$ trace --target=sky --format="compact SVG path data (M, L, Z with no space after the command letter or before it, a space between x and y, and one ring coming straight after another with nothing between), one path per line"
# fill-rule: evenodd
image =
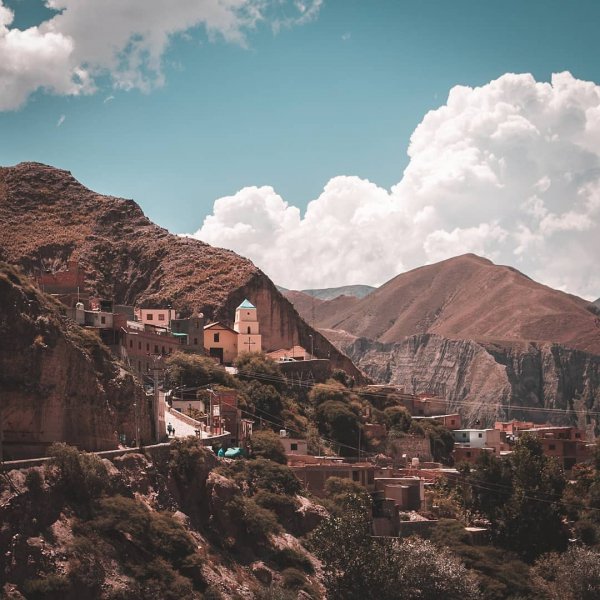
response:
M153 221L175 233L186 233L249 257L279 285L299 289L361 283L377 285L408 269L470 251L517 268L540 282L592 299L600 297L600 150L600 2L549 0L486 2L479 0L77 0L0 0L0 166L35 160L66 169L87 186L102 193L135 199Z

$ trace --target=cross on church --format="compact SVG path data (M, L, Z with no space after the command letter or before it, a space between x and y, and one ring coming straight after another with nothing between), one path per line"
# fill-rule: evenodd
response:
M250 352L251 350L251 345L255 345L255 343L256 342L252 341L251 337L248 337L248 341L244 342L244 345L247 345L248 347L247 351Z

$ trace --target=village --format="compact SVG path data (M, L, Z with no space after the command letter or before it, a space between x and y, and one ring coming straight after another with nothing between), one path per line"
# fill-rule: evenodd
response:
M435 525L435 495L428 492L442 481L452 486L461 482L460 464L475 464L481 455L487 453L500 457L508 456L521 436L528 434L539 440L545 456L554 458L567 474L578 464L590 459L592 443L586 440L586 432L574 426L562 426L518 420L498 421L488 427L464 428L460 412L449 411L447 400L432 395L409 393L399 386L370 384L354 391L376 406L398 406L416 426L434 424L450 435L452 449L442 457L434 457L432 440L426 434L409 431L392 439L386 424L374 418L376 409L365 409L361 416L361 434L352 450L340 456L330 444L325 452L309 452L308 442L302 431L290 431L275 422L266 422L240 407L238 390L208 385L198 388L162 389L164 360L178 352L209 357L229 373L236 374L234 363L239 356L255 353L275 362L284 377L298 364L320 363L308 382L327 388L332 371L322 365L326 360L318 359L300 346L264 351L256 305L246 298L236 309L232 327L222 322L206 322L201 312L183 318L170 307L139 307L118 305L109 300L92 298L85 291L84 274L76 263L70 263L65 271L42 274L37 282L45 292L53 295L65 305L67 316L99 337L144 383L152 409L152 440L118 439L121 445L162 443L171 438L194 436L226 458L252 453L252 433L265 427L276 432L290 468L310 493L322 497L326 495L327 481L336 478L354 482L371 495L373 502L373 531L375 535L404 536L426 531ZM482 536L486 528L470 528L470 534ZM382 448L381 441L387 441L386 452L374 452L372 448Z

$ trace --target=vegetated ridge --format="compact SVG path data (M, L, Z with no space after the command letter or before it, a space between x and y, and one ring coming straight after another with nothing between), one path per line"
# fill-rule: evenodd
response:
M134 201L97 194L76 181L69 172L36 163L22 163L14 167L0 168L0 259L19 265L31 276L46 268L58 270L69 260L77 260L86 273L86 283L92 293L125 304L172 306L185 315L200 310L208 320L220 320L231 324L236 307L247 297L257 306L263 337L263 348L272 350L297 344L310 348L312 336L316 356L331 357L332 365L343 369L358 378L362 377L350 360L335 349L328 340L304 323L292 305L277 290L275 286L254 264L231 251L216 248L197 240L172 234L151 222Z
M309 289L300 290L306 294L322 300L332 300L340 296L349 296L361 299L367 296L377 289L373 286L357 284L359 285L349 285L331 288Z
M44 294L23 275L7 264L0 262L0 339L0 385L5 437L5 459L38 455L40 449L58 439L89 450L113 449L116 445L115 431L124 432L130 440L136 438L134 404L137 403L139 425L142 435L147 438L149 421L144 391L132 376L122 368L99 339L63 316L64 307L51 297ZM24 431L26 435L26 441L20 436Z
M595 424L595 419L586 419L587 412L600 410L600 332L597 309L588 301L539 284L512 268L494 265L491 261L469 254L400 274L362 300L336 306L340 299L318 304L314 324L376 381L403 385L409 390L443 395L472 422L517 416L560 422L578 421L582 425ZM567 410L571 413L538 412L545 408ZM518 411L519 407L539 409L535 412Z

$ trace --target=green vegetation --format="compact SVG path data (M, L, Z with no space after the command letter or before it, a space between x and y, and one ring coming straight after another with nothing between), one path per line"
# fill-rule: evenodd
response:
M255 431L252 437L252 451L255 457L267 459L282 464L286 464L287 460L285 453L285 450L279 436L270 430L258 430L260 431Z
M165 362L166 366L166 385L169 387L176 387L180 386L189 387L195 387L204 386L213 383L228 386L235 386L235 381L232 376L227 373L224 368L217 364L210 358L196 354L192 354L181 352L175 352L167 358Z
M432 598L459 599L480 597L472 576L454 555L448 550L421 539L396 540L371 536L370 507L362 496L348 495L343 516L331 516L311 535L311 547L323 564L325 586L329 597L347 600L396 600L401 589L403 599Z

